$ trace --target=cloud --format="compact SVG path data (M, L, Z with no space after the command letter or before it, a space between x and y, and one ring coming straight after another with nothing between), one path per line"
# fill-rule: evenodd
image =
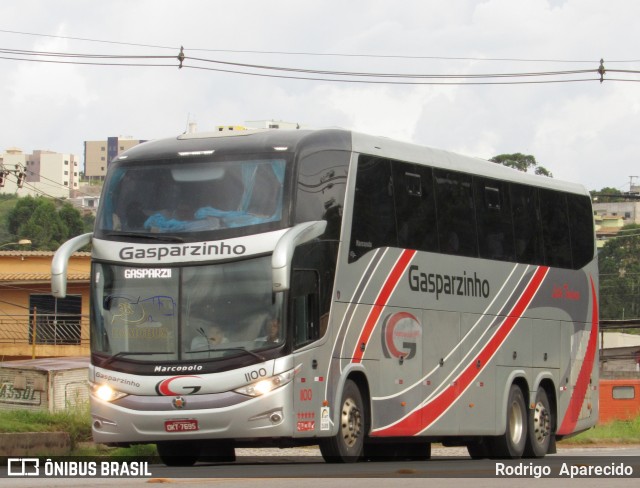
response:
M184 131L188 119L197 121L200 130L257 119L279 119L311 126L337 126L396 138L486 158L505 152L531 153L557 176L588 185L621 186L632 173L639 127L637 83L594 82L545 85L491 86L409 86L344 84L249 76L195 69L98 67L0 60L1 133L6 147L19 145L26 151L45 149L82 154L82 141L122 134L144 139L168 136ZM636 0L617 0L614 5L598 0L407 0L401 3L383 0L301 2L293 0L229 2L154 0L99 2L24 0L19 7L3 7L4 29L108 41L94 42L0 32L0 46L54 51L177 55L181 44L192 57L286 67L369 72L431 74L507 73L583 69L596 69L602 56L608 69L637 69L637 63L616 61L636 60L640 34L636 26L640 5ZM562 62L524 62L528 59L556 59ZM298 53L294 54L249 53L244 50ZM635 76L609 72L607 78ZM309 55L341 52L344 56Z

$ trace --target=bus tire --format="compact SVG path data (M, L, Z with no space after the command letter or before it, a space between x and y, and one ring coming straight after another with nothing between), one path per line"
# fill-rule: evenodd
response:
M523 393L519 386L512 384L509 391L506 413L506 427L505 432L502 436L493 437L491 441L490 451L491 457L499 458L514 459L522 457L527 441L528 419L527 408Z
M195 441L166 441L164 442L158 442L156 445L157 451L160 458L163 463L168 466L193 466L198 460L200 456L200 447Z
M337 463L344 463L357 462L363 454L364 439L366 432L365 428L366 422L365 411L361 393L358 387L353 381L348 379L345 383L340 404L340 410L338 418L339 425L337 434L333 437L321 438L319 444L321 453L326 462Z
M541 387L536 391L535 408L529 410L527 443L525 449L525 457L542 458L548 453L552 435L553 423L552 414L548 397L544 389Z

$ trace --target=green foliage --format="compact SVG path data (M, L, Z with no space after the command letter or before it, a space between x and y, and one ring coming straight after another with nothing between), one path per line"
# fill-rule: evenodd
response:
M72 450L80 443L91 440L91 416L88 402L68 408L63 412L51 413L44 411L16 410L0 412L0 432L69 432Z
M511 154L503 154L492 157L489 161L507 166L523 172L527 172L533 168L535 174L549 177L553 177L553 174L543 166L539 166L534 156L532 155L527 155L520 153L515 153Z
M627 421L618 420L603 424L598 424L593 428L578 435L562 441L560 445L565 444L577 444L579 445L605 443L626 444L636 444L640 443L640 417L636 417L635 419Z
M632 224L623 227L617 237L608 240L598 254L600 278L600 317L604 319L619 319L640 317L640 225Z
M0 228L6 228L6 241L16 241L20 239L28 239L32 241L32 249L45 250L56 250L62 243L71 238L91 230L93 226L93 216L83 218L79 211L67 202L60 204L54 200L42 197L26 197L16 199L13 208L7 211L5 222L0 221Z
M17 196L10 194L0 194L0 243L12 242L13 235L9 232L8 227L8 215L10 211L14 208L18 200Z
M625 200L623 193L619 190L615 188L609 187L603 187L600 191L594 190L590 193L598 195L594 197L594 202L601 203L621 202Z

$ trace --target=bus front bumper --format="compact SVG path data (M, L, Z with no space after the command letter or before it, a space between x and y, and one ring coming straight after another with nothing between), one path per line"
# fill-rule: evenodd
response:
M248 397L234 393L175 396L130 396L114 402L107 402L95 396L91 397L92 430L94 443L153 443L159 441L196 439L260 438L289 437L293 435L296 422L292 404L292 384L287 384L264 395L256 397Z

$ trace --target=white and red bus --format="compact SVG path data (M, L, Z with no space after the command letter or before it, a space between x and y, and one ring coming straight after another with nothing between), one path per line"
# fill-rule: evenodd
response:
M92 243L91 366L93 433L96 442L118 445L154 443L166 464L193 464L199 459L234 459L236 446L319 444L325 460L343 462L365 459L429 458L431 442L467 446L471 457L540 457L555 449L555 440L593 427L598 417L598 276L591 201L585 188L550 178L528 175L496 164L447 152L341 130L271 130L216 134L197 133L141 144L121 154L109 165L94 232L68 241L56 254L52 267L54 295L64 297L67 256L88 243Z

